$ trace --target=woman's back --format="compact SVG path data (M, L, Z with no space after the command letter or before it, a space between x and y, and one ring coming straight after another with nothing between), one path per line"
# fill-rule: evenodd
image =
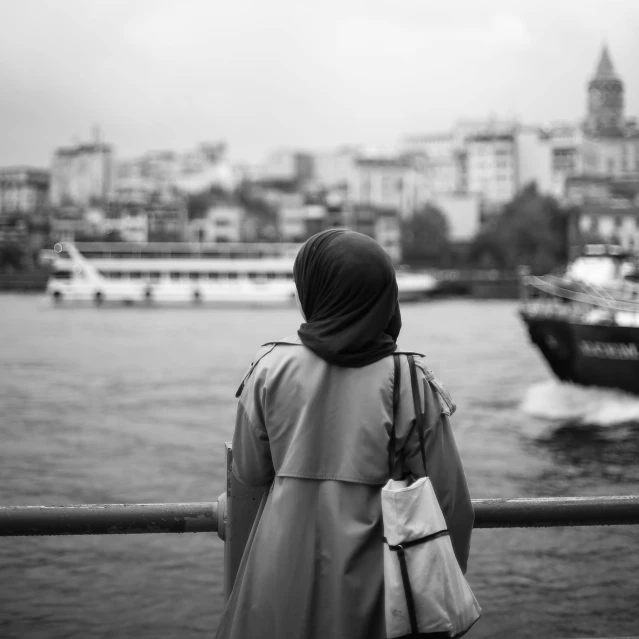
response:
M329 364L303 345L297 336L264 347L256 357L257 364L246 381L240 399L240 405L254 429L267 431L270 454L274 471L278 476L338 480L382 486L388 480L387 459L388 438L394 418L392 400L394 369L392 356L360 368L347 368ZM397 436L404 441L414 416L410 385L402 387L402 400L396 422ZM253 476L259 465L257 459L243 460L240 453L246 448L237 441L236 467L246 483L264 484L264 476ZM408 380L408 367L404 356L404 379ZM241 437L241 429L235 432Z
M382 639L385 635L383 588L383 533L380 491L388 479L424 473L406 354L400 354L400 376L395 379L393 354L399 352L395 341L401 327L394 270L368 238L354 238L361 251L348 251L349 238L336 254L331 253L330 241L342 238L343 231L317 235L319 246L310 240L301 251L304 268L295 274L296 284L304 280L307 297L301 302L306 320L296 337L263 346L238 390L239 403L233 442L233 473L245 484L271 487L253 527L217 637L276 639ZM447 393L417 356L419 401L426 416L426 462L430 479L445 517L459 563L465 571L473 519L471 502L448 418L455 409ZM348 274L366 285L363 311L353 299ZM389 469L389 433L394 423L396 431L396 450ZM380 271L367 281L367 254ZM392 401L395 384L401 384L396 410ZM340 292L331 287L339 274L339 283L349 285ZM323 272L322 259L329 257L330 268ZM307 293L313 283L313 296Z

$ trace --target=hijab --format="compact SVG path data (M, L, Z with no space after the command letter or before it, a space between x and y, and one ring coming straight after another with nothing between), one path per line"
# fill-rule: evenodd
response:
M398 291L394 267L389 257L380 244L368 236L350 230L334 229L316 234L303 244L296 257L294 267L294 278L301 306L306 320L297 331L302 343L327 362L346 367L362 367L382 359L397 350L396 341L401 328L401 317L398 300Z

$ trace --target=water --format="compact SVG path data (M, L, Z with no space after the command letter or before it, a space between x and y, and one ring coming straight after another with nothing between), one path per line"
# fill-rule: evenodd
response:
M53 309L39 296L1 296L0 301L0 505L214 501L224 488L223 442L231 439L236 402L233 392L261 342L294 333L299 321L295 309ZM404 306L401 344L427 353L430 366L447 384L459 408L452 421L474 498L639 494L639 400L613 391L586 390L554 382L539 355L528 342L512 302L446 301ZM213 636L222 605L222 541L213 534L96 537L0 538L0 638L83 638L198 639ZM639 527L617 527L526 530L479 530L474 532L468 577L485 613L468 637L594 637L639 634Z

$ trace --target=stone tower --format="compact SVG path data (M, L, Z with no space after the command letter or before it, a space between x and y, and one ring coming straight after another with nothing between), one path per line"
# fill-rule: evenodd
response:
M586 132L592 136L601 137L620 137L624 135L624 88L622 80L616 74L606 45L604 45L599 63L594 76L588 85L588 107L586 123Z

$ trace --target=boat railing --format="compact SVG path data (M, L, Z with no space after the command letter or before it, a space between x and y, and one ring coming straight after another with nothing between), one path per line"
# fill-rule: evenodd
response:
M225 446L226 468L226 491L214 502L139 504L115 504L48 506L0 506L0 536L87 535L182 533L216 533L224 542L224 590L228 598L258 509L267 489L247 487L232 474L232 449L228 442ZM474 499L472 503L475 515L474 527L478 529L584 526L639 525L639 495L614 496Z
M564 279L553 275L541 276L528 275L522 278L522 293L521 300L525 310L533 313L537 311L558 313L562 315L572 313L583 313L594 308L604 309L611 312L621 312L639 314L639 299L632 298L621 290L612 290L602 286L574 281L568 282ZM578 308L565 302L578 303Z

